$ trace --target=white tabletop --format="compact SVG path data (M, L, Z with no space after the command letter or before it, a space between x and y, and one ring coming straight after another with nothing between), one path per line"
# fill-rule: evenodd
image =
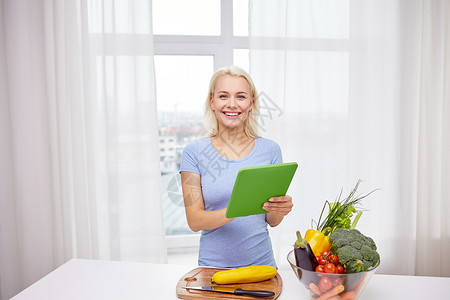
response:
M40 280L11 299L14 300L40 299L53 300L65 300L106 299L110 300L121 299L145 300L154 299L177 299L176 286L179 278L197 266L183 265L159 264L73 259ZM363 291L360 298L365 300L380 299L450 299L450 278L442 277L400 276L375 274ZM298 280L290 269L280 269L279 273L283 281L283 289L277 300L305 299L304 293Z

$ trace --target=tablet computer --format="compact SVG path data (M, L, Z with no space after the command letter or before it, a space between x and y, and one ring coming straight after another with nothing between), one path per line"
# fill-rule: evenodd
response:
M262 208L264 203L268 201L271 197L282 196L286 195L288 189L298 166L296 162L285 163L243 168L239 170L230 198L226 212L226 217L230 218L266 213L268 212Z

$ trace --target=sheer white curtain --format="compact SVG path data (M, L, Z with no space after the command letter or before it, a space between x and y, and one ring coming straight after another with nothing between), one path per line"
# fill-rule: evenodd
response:
M341 190L345 196L360 178L363 182L358 189L362 194L380 188L362 203L368 211L363 214L358 227L377 242L382 260L379 273L450 276L450 219L446 216L450 210L450 65L450 3L446 1L400 1L302 0L298 1L250 1L250 71L258 88L269 104L280 109L278 114L265 114L266 120L263 125L263 134L278 141L282 148L285 161L298 161L299 170L290 189L295 205L293 211L272 234L279 264L284 265L287 253L295 239L295 229L306 231L312 219L318 220L323 202L335 200Z
M0 220L0 299L7 299L73 257L153 262L166 262L166 254L161 206L158 135L156 109L150 1L27 1L5 0L0 2Z

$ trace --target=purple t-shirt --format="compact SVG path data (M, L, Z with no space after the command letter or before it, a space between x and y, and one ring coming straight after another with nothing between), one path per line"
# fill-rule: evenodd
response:
M200 174L201 178L201 184L205 210L219 210L227 207L238 171L242 168L256 166L282 163L282 157L281 150L278 144L271 140L263 138L255 138L255 145L251 153L242 159L232 160L223 156L212 146L210 138L193 141L185 147L183 154L180 170ZM243 217L239 217L221 227L211 230L202 230L201 234L199 255L198 262L199 266L205 266L229 268L234 268L252 265L270 265L276 267L276 263L273 255L272 246L264 214L259 214Z

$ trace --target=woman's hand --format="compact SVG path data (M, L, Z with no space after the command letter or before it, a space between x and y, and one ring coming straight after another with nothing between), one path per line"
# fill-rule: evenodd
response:
M291 212L293 206L292 197L288 195L284 195L286 196L273 197L269 199L269 202L264 203L263 208L268 212L266 215L266 220L269 225L273 227L278 225L282 221L284 217Z

